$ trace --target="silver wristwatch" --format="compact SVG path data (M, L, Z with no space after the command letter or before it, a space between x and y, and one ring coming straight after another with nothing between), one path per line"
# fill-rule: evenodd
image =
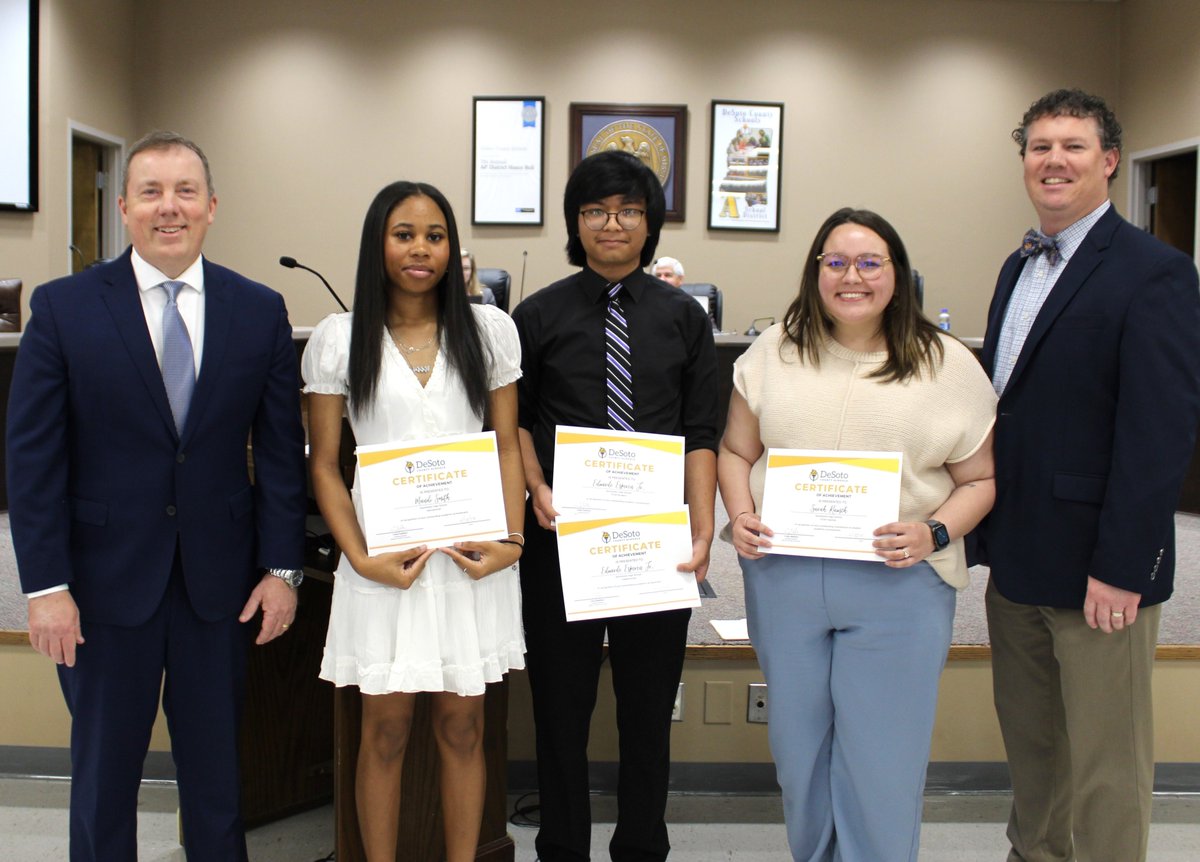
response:
M299 587L304 579L303 571L299 569L267 568L267 574L282 580L294 589Z

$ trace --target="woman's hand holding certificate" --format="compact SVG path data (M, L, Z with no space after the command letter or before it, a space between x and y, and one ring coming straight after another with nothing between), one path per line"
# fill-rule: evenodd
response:
M773 540L766 544L758 540L758 552L882 562L875 543L881 524L894 526L898 519L902 454L898 452L869 452L777 449L771 448L767 454L761 522L771 525Z
M368 555L374 556L424 545L437 549L461 542L505 539L507 530L495 433L487 432L357 448L358 468L355 489L361 501L365 537Z
M408 589L420 576L428 559L435 551L422 545L402 551L370 556L358 561L351 560L356 572L367 579L402 589Z

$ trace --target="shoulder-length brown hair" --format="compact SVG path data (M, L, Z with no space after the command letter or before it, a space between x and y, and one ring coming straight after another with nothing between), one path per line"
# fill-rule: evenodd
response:
M788 308L782 324L787 340L794 344L801 358L815 366L819 365L820 347L833 330L834 322L824 307L819 290L820 264L817 259L832 231L841 225L854 224L867 228L880 236L886 244L895 280L894 296L884 312L881 326L886 341L887 359L871 376L887 382L902 382L925 371L932 377L944 354L937 327L924 316L917 303L915 280L906 250L897 232L889 222L873 211L846 207L832 214L818 230L805 262L798 296Z

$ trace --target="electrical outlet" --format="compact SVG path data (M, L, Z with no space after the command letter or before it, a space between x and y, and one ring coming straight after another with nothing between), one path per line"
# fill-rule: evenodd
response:
M749 692L747 718L748 723L768 723L767 697L767 685L763 683L748 685Z
M674 722L682 722L684 718L684 683L680 682L678 686L671 719Z

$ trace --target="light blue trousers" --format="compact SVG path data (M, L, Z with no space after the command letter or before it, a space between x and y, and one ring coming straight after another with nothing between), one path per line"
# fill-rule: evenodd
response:
M897 571L880 563L769 555L759 560L742 560L749 631L768 685L769 741L783 795L788 840L795 862L916 862L924 788L939 681L951 639L956 593L925 563Z

